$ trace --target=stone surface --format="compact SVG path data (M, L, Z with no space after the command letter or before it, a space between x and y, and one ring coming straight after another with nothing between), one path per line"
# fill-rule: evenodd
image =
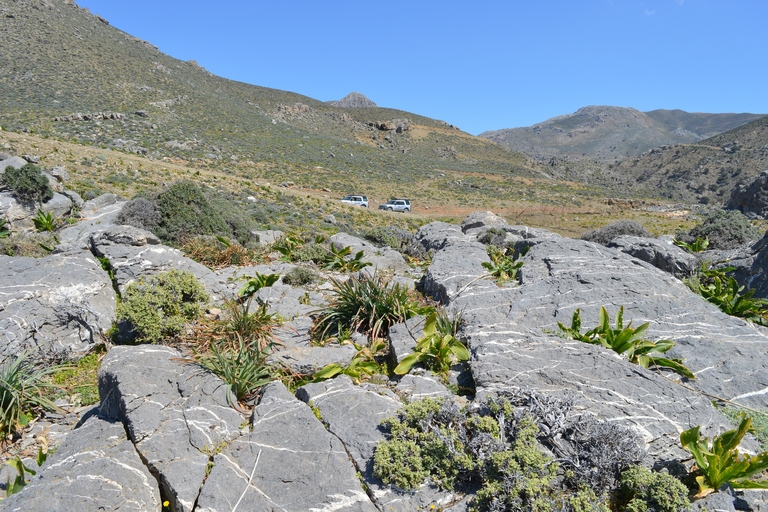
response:
M0 355L5 356L17 353L31 346L62 355L68 354L75 356L88 350L91 345L100 342L115 320L116 302L115 293L108 275L102 269L101 264L89 253L82 252L66 255L53 255L42 258L0 256L0 329L2 336L0 343Z
M113 226L91 235L91 245L93 253L97 256L108 260L114 272L114 278L119 290L122 294L128 285L141 278L172 270L186 271L192 273L203 285L214 303L230 297L226 285L219 276L203 265L187 257L180 251L161 244L159 239L149 232L130 226Z
M172 510L188 512L193 509L202 485L206 478L206 469L214 453L241 435L244 418L228 402L228 387L217 377L195 365L183 363L179 352L167 346L115 346L104 358L99 374L100 412L104 417L124 423L131 440L151 471L158 476L164 495L174 502Z
M402 323L396 324L391 326L388 331L389 347L388 360L389 364L393 369L407 356L412 353L417 345L418 340L423 336L423 332L425 317L421 315L417 315Z
M740 210L743 214L749 218L754 219L758 218L765 219L768 214L768 170L764 170L748 184L735 187L731 192L730 198L726 204L726 209L735 209Z
M201 492L196 510L202 512L242 510L270 512L274 510L297 511L345 511L373 512L377 510L371 502L356 475L355 468L341 442L326 430L307 405L298 400L280 383L272 383L265 387L263 395L252 416L252 432L243 435L214 458L214 465Z
M379 479L373 477L373 457L377 443L386 439L385 431L381 424L382 420L396 415L403 404L394 397L373 386L368 389L354 385L349 377L343 375L333 379L318 383L308 384L297 390L297 397L317 408L328 431L341 440L355 465L362 474L366 484L372 492L379 510L398 512L410 512L416 510L430 510L431 505L444 505L455 501L455 497L452 493L442 492L430 485L424 485L416 491L405 492L383 484Z
M49 456L43 467L22 491L0 502L0 509L7 511L42 512L57 511L160 512L162 507L161 498L157 482L142 461L133 445L128 439L122 423L102 419L97 416L93 416L68 435L55 454Z
M646 238L622 235L609 242L606 247L617 249L652 265L679 278L688 277L701 267L700 258L675 245L670 237L660 239Z
M54 197L41 206L36 202L20 202L10 191L0 192L0 217L5 218L9 226L12 231L24 231L29 232L35 230L35 226L33 220L37 215L39 209L46 213L50 213L54 218L61 218L70 212L72 208L72 201L67 197L59 193L54 193Z
M506 220L490 211L483 212L474 212L468 215L462 222L460 226L462 233L475 233L480 230L480 228L493 226L498 227L508 225Z
M310 338L310 332L313 322L309 317L300 317L293 321L288 322L274 329L273 334L279 345L270 357L270 361L287 368L292 372L298 375L312 375L327 365L336 363L346 367L350 364L357 351L353 345L340 345L336 343L328 343L324 346L313 345Z
M374 244L362 240L346 233L341 232L330 237L330 242L338 251L348 246L350 247L351 253L348 259L354 257L356 253L362 250L364 254L362 261L372 264L363 269L366 274L371 275L385 271L397 271L402 272L406 271L410 268L405 261L402 255L397 251L388 247L378 248Z

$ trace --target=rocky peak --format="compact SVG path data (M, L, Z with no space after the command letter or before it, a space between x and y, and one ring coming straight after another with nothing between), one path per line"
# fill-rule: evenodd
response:
M378 106L375 103L362 94L356 92L352 92L340 100L326 102L330 105L343 108L374 108Z

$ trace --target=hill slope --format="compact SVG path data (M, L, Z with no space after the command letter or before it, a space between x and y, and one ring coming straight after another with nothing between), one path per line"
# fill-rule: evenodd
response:
M693 114L678 110L657 110L644 113L631 108L604 106L587 106L574 113L556 117L530 127L483 132L480 136L496 142L514 151L518 151L540 159L555 157L586 157L605 163L613 163L639 155L648 150L665 144L690 143L721 133L761 117L754 114Z
M722 134L692 144L664 146L652 150L641 156L622 162L608 170L606 179L612 182L610 186L627 189L634 192L680 200L718 203L727 200L730 192L736 185L749 182L760 172L768 168L768 115Z
M407 112L378 108L339 108L302 95L240 83L215 76L191 61L184 62L159 52L156 47L110 26L106 20L64 0L22 0L0 3L0 127L57 138L240 174L244 178L262 177L295 182L340 193L360 189L377 180L404 194L415 181L428 179L435 169L537 177L538 171L528 159L488 141L457 130L446 123Z

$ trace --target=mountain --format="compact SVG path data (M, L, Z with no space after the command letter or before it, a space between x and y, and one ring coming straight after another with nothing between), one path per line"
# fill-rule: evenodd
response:
M537 166L524 156L458 130L447 123L409 112L375 107L340 108L299 94L237 82L215 76L193 61L182 61L162 53L152 44L118 30L101 17L66 0L21 0L0 2L0 128L133 153L196 167L225 171L248 180L261 178L344 194L380 183L388 194L409 196L414 184L440 177L435 170L540 177ZM141 186L156 187L155 180L139 177Z
M552 157L566 157L589 158L604 163L616 163L621 160L640 155L647 150L666 144L692 143L726 131L761 117L754 114L693 114L678 110L656 110L644 113L632 108L605 106L587 106L574 113L556 117L530 127L498 130L484 132L479 135L494 141L511 150L520 152L541 160L546 160Z
M374 108L378 106L365 96L357 92L352 92L340 100L326 102L328 104L336 107L347 108Z
M651 150L642 155L611 166L603 177L611 187L625 189L632 193L666 197L671 199L707 203L725 201L735 186L748 183L762 171L768 169L768 115L749 123L713 137L691 144L666 145Z

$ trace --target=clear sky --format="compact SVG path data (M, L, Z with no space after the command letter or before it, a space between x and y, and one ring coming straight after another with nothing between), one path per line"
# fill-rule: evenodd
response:
M645 111L663 108L712 113L729 112L768 113L768 0L441 0L380 1L314 0L76 0L77 4L107 19L113 26L158 46L161 51L181 60L195 60L215 75L256 85L296 92L322 101L337 100L356 90L382 107L395 108L446 121L470 133L531 125L591 104L630 107Z

